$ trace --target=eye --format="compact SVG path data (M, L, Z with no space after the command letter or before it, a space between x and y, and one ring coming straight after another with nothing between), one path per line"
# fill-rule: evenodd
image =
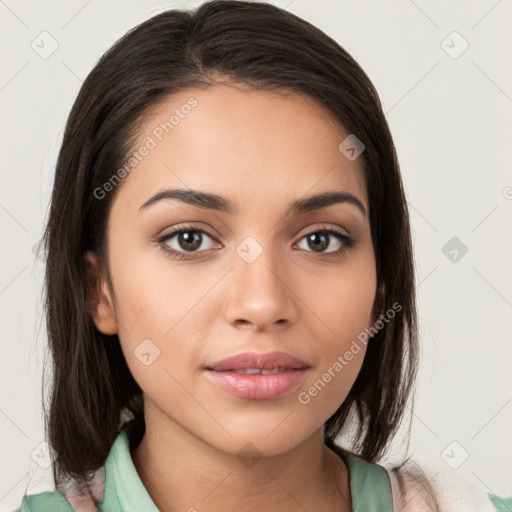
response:
M307 251L331 257L342 256L347 252L347 250L354 246L354 240L343 233L334 229L320 229L306 234L301 240L305 240L306 247L312 248L312 251ZM304 245L300 248L307 250ZM331 248L333 250L327 251L324 250Z
M187 259L187 252L192 254L210 249L212 244L205 243L205 236L210 239L214 238L207 230L193 226L187 226L179 225L172 231L158 238L158 242L164 250L177 257L180 259Z
M208 230L190 225L178 225L170 232L162 235L157 240L165 251L178 259L188 259L194 257L194 254L206 251L216 245L208 242L208 238L211 242L215 237ZM301 243L305 239L305 246L299 247L307 252L313 252L325 257L340 257L345 255L347 251L355 245L355 241L344 233L331 228L321 228L304 235L300 240ZM308 247L312 249L308 251Z

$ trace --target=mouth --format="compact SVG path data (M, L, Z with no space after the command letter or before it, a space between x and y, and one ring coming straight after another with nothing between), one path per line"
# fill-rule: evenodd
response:
M207 369L215 371L272 371L275 373L279 371L308 368L310 365L304 361L288 353L277 351L264 353L250 352L241 353L223 359L207 366Z
M267 400L279 397L296 389L308 372L310 365L302 360L283 352L259 353L252 353L248 352L229 357L205 367L205 374L209 380L217 385L226 392L239 397L254 400Z
M277 367L279 368L269 369L270 370L255 368L248 368L236 370L221 370L223 371L227 371L238 374L247 375L269 375L291 370L290 368L282 367ZM213 371L220 371L218 370L212 370Z

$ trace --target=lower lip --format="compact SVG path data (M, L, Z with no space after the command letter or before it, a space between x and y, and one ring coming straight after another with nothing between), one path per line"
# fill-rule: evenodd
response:
M255 400L266 400L276 398L290 391L298 385L304 378L308 370L306 367L302 369L293 369L273 374L265 374L249 375L236 373L233 371L222 371L206 370L207 376L229 393L243 398Z

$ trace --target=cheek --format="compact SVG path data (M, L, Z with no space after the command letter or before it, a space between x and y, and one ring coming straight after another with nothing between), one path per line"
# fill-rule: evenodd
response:
M182 320L204 294L207 283L200 281L197 271L184 269L178 265L169 263L157 248L146 249L146 253L137 257L137 250L132 249L127 253L133 255L129 258L122 258L118 251L113 251L112 266L115 271L113 275L118 302L116 310L117 319L131 336L146 337L160 339L179 325L181 329Z
M191 376L186 372L200 363L198 346L210 329L211 311L214 307L207 292L214 287L222 272L202 271L196 266L171 264L157 251L146 251L145 255L137 257L137 252L131 249L132 258L123 258L120 243L112 252L112 277L116 293L116 313L122 350L132 375L144 391L150 393L151 389L165 388L169 391L181 391L172 376L185 383Z
M373 253L365 252L359 259L355 259L345 266L340 268L336 275L324 276L318 281L322 286L310 287L311 303L322 322L324 335L317 335L317 352L319 356L319 363L315 372L302 389L304 393L301 403L308 404L320 414L322 407L324 415L328 409L328 417L339 407L351 388L361 368L366 350L366 343L368 339L367 329L372 326L372 312L376 291L376 274Z
M347 261L347 265L341 265L336 271L318 275L316 281L309 279L304 286L308 289L307 295L310 299L311 309L315 311L328 329L329 335L326 340L327 346L338 350L343 349L345 345L358 336L360 332L371 325L372 319L371 315L376 293L376 278L375 261L372 252L364 250L357 257ZM327 349L328 353L333 351Z

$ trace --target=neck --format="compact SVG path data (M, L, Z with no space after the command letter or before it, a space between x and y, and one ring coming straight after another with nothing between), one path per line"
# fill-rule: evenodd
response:
M164 512L196 510L201 511L235 510L242 512L260 510L281 512L303 510L351 512L352 506L348 471L342 459L324 444L321 429L293 449L280 455L250 459L221 450L206 443L174 423L163 428L148 428L142 440L132 453L134 464L143 483L158 509Z

